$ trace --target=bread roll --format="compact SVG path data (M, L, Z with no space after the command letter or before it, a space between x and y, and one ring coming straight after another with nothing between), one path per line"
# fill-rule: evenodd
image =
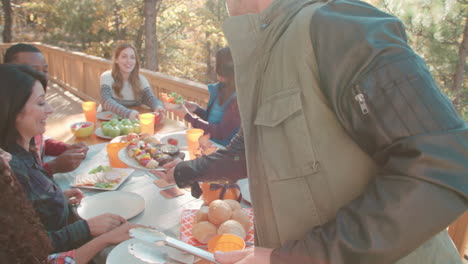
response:
M192 230L192 234L195 239L196 239L201 243L206 244L213 236L217 235L217 227L211 223L207 221L203 221L193 225Z
M242 208L239 202L235 200L227 199L228 200L224 200L224 202L228 203L232 210L233 211L237 210L235 209L240 209Z
M233 213L231 219L236 221L240 223L244 228L245 232L248 233L252 224L251 220L248 214L245 210L241 209L237 209L233 211Z
M219 226L217 233L220 234L231 234L236 235L240 237L245 240L246 236L246 231L245 231L243 226L238 222L234 220L228 220Z
M232 211L230 205L225 202L221 200L215 200L209 205L209 209L208 218L210 222L216 225L219 225L226 221L230 219L232 215Z
M198 223L204 221L208 221L208 217L209 207L207 206L202 206L196 213L194 219L194 223Z

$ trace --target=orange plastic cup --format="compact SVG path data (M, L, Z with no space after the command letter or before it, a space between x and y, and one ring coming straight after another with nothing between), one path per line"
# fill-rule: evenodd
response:
M120 150L126 146L126 143L122 142L118 142L114 143L111 143L107 144L106 148L108 155L110 166L114 168L127 168L128 166L123 162L119 159L118 154Z
M198 152L199 146L199 139L204 133L205 132L201 129L193 128L192 129L188 129L186 132L187 144L190 157L192 160L196 158L196 157L195 153Z
M83 111L86 121L93 122L95 125L96 123L96 102L91 101L87 101L82 103L82 107Z
M155 134L154 133L155 117L156 116L152 113L143 113L145 114L140 114L139 117L141 129L141 133L147 133L151 135Z
M243 250L245 247L245 242L241 237L231 234L221 234L215 236L209 240L208 245L208 251L212 253L216 251L221 251L226 252L238 250Z

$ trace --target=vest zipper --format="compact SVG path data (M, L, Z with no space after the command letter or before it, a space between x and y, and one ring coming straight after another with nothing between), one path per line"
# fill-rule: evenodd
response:
M354 95L354 99L358 102L362 113L365 115L366 115L369 113L369 109L367 105L366 100L364 95L361 91L358 84L354 84L352 90Z

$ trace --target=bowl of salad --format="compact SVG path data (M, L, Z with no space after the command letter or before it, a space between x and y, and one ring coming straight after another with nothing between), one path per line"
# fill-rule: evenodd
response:
M164 104L164 107L169 110L175 110L181 108L181 107L185 100L184 99L181 95L175 92L171 92L173 93L161 93L161 98Z

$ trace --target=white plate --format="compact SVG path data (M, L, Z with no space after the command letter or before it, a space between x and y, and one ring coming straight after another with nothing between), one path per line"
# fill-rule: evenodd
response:
M113 248L109 254L106 259L106 264L124 264L128 263L137 264L147 264L148 262L143 261L130 254L128 250L128 246L133 243L138 243L141 241L133 238L122 242Z
M130 167L137 169L146 171L155 170L167 170L162 167L158 167L154 169L149 169L139 164L138 161L128 156L126 148L122 148L119 152L118 155L119 159L123 162Z
M120 119L120 116L116 114L109 111L105 111L103 112L98 112L96 115L96 116L98 119L108 121L112 119Z
M122 191L116 191L112 192L105 192L86 197L82 200L80 205L77 210L79 216L86 220L105 213L110 213L119 215L125 218L125 219L129 219L137 215L145 209L145 200L139 195L135 193Z
M251 200L249 188L249 184L248 179L242 179L237 182L238 186L239 185L242 196L242 197L246 202L251 203Z
M97 175L83 174L79 175L75 178L75 182L70 185L73 187L100 190L116 190L134 171L134 169L122 168L111 168L113 169L109 171L104 173L104 174L109 175L110 173L111 178L120 178L120 181L115 185L111 187L107 188L92 186L88 186L78 185L74 184L79 180L86 180L87 177L91 182L94 179L99 178L96 176L102 176L98 173ZM103 178L109 178L109 176L105 177Z
M113 137L105 136L103 133L101 128L97 128L94 133L97 134L95 135L101 138L109 139L113 139Z
M169 138L173 138L177 140L179 149L186 148L187 148L186 132L184 131L180 131L169 134L165 134L159 135L157 133L156 137L164 144L168 144L168 140Z
M106 259L106 264L148 264L148 262L143 261L130 254L129 249L129 245L139 243L145 243L140 240L133 238L119 244L112 249ZM187 254L170 247L164 246L160 246L156 248L162 252L167 253L170 257L179 261L180 262L174 262L168 261L165 263L193 263L194 259L192 255Z

